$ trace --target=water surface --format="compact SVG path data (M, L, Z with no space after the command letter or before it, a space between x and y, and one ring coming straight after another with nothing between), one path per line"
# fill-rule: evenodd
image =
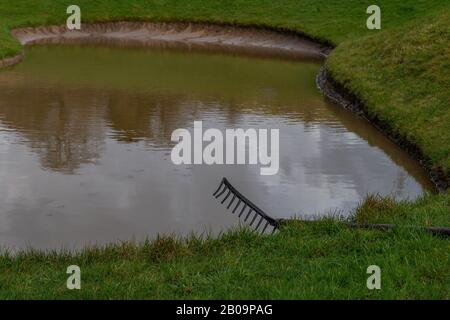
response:
M40 248L77 248L86 244L99 244L118 240L141 239L161 233L218 232L238 224L238 220L215 201L211 195L223 176L227 177L239 190L267 212L278 218L286 218L297 215L320 215L335 210L347 213L369 192L411 199L432 188L424 171L401 150L366 122L339 107L326 101L316 87L314 80L320 66L320 62L287 60L215 53L193 52L155 48L129 48L92 45L44 45L27 48L23 62L0 73L0 245L18 248L29 246ZM194 120L202 120L205 128L278 128L280 132L280 170L276 176L260 176L258 166L239 165L225 166L175 166L170 159L172 131L178 128L192 128Z

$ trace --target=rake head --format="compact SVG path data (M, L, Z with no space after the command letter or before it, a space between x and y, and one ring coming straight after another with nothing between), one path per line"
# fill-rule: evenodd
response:
M244 219L254 231L264 233L268 230L272 229L271 233L273 234L279 227L279 221L269 216L234 188L226 178L223 178L217 190L212 195L223 204L234 214L238 214L238 217Z

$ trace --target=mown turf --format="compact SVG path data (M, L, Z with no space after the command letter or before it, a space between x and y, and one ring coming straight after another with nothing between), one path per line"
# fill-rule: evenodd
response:
M403 137L418 146L431 161L431 165L435 170L441 169L448 178L450 172L450 9L432 17L410 23L396 30L384 31L378 35L366 37L360 40L343 43L332 54L326 65L336 80L358 96L364 103L370 115L390 124L394 135Z
M131 1L121 0L79 0L75 3L81 7L82 21L121 20L125 19L134 20L159 20L169 21L178 20L244 24L248 24L295 30L325 41L338 44L345 40L354 39L378 31L369 31L366 27L366 8L374 2L367 0L343 0L339 1L319 0L286 0L282 1L262 0L192 0L188 1L168 0L135 0ZM0 6L0 57L15 52L20 46L7 35L7 30L14 27L61 23L67 18L66 9L70 3L64 0L18 0L14 1L1 1ZM438 12L450 6L449 0L378 0L377 4L382 8L382 29L390 29L407 23L414 19Z
M194 237L188 240L160 239L140 245L126 243L99 249L89 248L78 254L22 253L13 257L6 254L0 256L0 298L397 298L449 298L450 279L449 240L403 227L387 232L348 229L344 224L333 220L310 224L290 223L274 237L259 237L247 232L231 232L218 239L200 240ZM326 64L334 77L364 101L370 112L389 124L396 133L417 144L430 159L434 168L441 168L447 176L450 168L450 78L449 34L450 2L446 0L380 0L376 2L382 9L382 31L366 30L366 9L373 1L353 0L332 1L324 0L291 0L275 2L270 0L198 0L182 1L172 0L136 1L112 0L78 0L83 21L136 20L179 20L258 25L293 30L338 46ZM450 194L441 194L422 198L412 203L371 197L356 211L354 219L358 222L394 223L404 226L413 224L450 226ZM0 57L13 55L22 49L8 33L11 27L63 23L66 18L65 9L69 3L59 0L0 2ZM66 290L66 267L75 263L82 268L82 291ZM382 272L382 290L371 291L366 288L366 267L372 264L380 265Z
M330 220L311 223L292 222L287 224L278 234L268 237L261 237L247 231L230 232L217 239L201 240L194 236L186 240L178 240L168 237L138 245L130 243L118 244L103 248L89 248L78 254L46 254L36 252L22 253L15 257L4 255L0 257L0 299L27 298L106 298L218 298L223 299L250 298L365 299L450 299L450 243L448 239L408 229L410 223L450 225L450 221L446 219L450 196L441 195L436 197L425 197L414 203L403 202L395 204L388 200L371 197L356 212L356 221L373 222L384 221L400 223L397 229L387 232L348 229L343 223ZM66 285L66 268L74 263L81 268L81 290L67 290ZM366 285L368 265L378 265L381 269L381 290L369 290Z

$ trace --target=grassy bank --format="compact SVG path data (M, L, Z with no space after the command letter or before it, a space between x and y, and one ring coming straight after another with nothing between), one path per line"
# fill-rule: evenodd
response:
M388 232L349 229L344 224L334 221L326 220L309 224L297 222L289 223L276 236L262 237L246 231L230 232L218 239L200 240L194 237L187 240L164 238L138 245L129 243L119 244L100 249L90 248L76 255L62 254L23 253L16 257L0 256L0 298L226 298L337 298L446 299L450 298L450 262L449 257L450 243L447 239L434 236L424 232L412 231L404 227ZM426 225L449 225L448 212L450 201L448 196L441 195L434 197L426 197L414 203L396 203L390 200L373 198L369 199L355 212L355 220L367 222L394 222L404 226L414 223ZM73 263L81 267L82 290L67 290L66 285L66 267ZM374 264L381 268L381 290L367 290L367 267Z
M338 45L346 40L353 40L378 31L369 31L366 27L366 9L373 1L347 0L338 1L318 0L287 0L280 2L276 2L268 0L233 0L229 1L215 0L193 0L186 2L174 0L135 0L131 1L119 0L79 0L75 3L80 6L82 13L82 21L141 20L166 21L194 21L254 25L292 30L307 34L312 37ZM23 0L18 0L13 3L4 1L0 5L0 57L13 54L20 50L20 45L8 35L8 30L15 27L33 26L64 23L67 17L66 10L67 6L73 4L63 0L41 0L37 1ZM410 0L402 1L380 0L376 2L382 9L382 26L384 30L389 30L406 24L415 19L434 14L439 11L448 10L450 3L446 0Z
M414 144L429 158L429 166L436 171L441 171L443 176L449 177L450 167L450 9L438 15L410 23L398 30L384 31L377 35L365 37L359 40L344 43L336 48L327 62L327 67L335 79L362 100L370 116L390 125L393 135L402 137Z
M272 237L260 237L244 231L228 233L220 238L201 241L195 238L187 240L161 239L143 244L122 244L99 249L89 248L78 254L22 253L14 257L5 254L0 257L0 298L325 298L449 298L450 279L449 240L402 227L388 232L349 229L339 222L329 220L313 224L290 223L278 234ZM365 26L366 10L371 1L344 0L335 2L304 0L278 2L261 0L207 1L133 1L79 0L83 21L130 20L181 20L260 25L297 31L338 46L326 63L335 78L362 99L371 113L390 125L394 132L416 144L430 160L430 166L448 176L450 169L450 44L450 4L447 0L407 1L377 0L382 10L382 31L368 31ZM450 193L424 197L413 203L400 203L387 199L369 198L355 213L353 219L358 222L394 223L404 226L412 224L450 226ZM19 52L22 48L7 32L13 27L62 23L66 20L65 8L72 3L56 0L0 2L0 57L10 56ZM366 288L366 267L373 263L382 268L382 290L372 292ZM66 290L66 267L75 263L82 268L82 291Z

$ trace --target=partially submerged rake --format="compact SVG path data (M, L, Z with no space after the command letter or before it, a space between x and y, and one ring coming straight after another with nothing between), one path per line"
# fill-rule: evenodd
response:
M244 223L251 217L250 226L251 228L258 217L260 217L255 227L253 227L256 232L261 226L263 226L261 233L263 234L269 225L272 227L272 234L277 230L282 223L287 220L281 219L274 219L259 208L232 186L228 180L224 177L221 182L217 190L212 195L217 199L218 199L225 194L225 197L220 201L223 205L230 197L232 195L230 202L226 203L227 209L230 209L234 202L238 200L232 211L234 215L239 207L240 209L238 217L240 218L245 212L245 216ZM348 227L353 228L365 229L390 230L396 227L396 225L390 224L360 224L344 222ZM423 230L427 231L435 235L450 236L450 228L446 227L432 227L410 226L411 229ZM315 221L307 221L311 223Z
M225 195L221 202L223 205L228 199L232 199L226 205L227 209L230 209L236 199L237 201L232 210L231 210L234 215L239 208L239 212L238 216L239 218L245 213L244 223L250 218L249 226L254 228L254 232L255 231L261 230L262 235L270 225L272 228L272 235L278 228L281 220L275 219L271 217L259 208L232 186L229 181L225 178L223 178L217 190L213 194L214 198L218 199L225 194ZM253 226L256 221L259 216L258 222ZM258 228L263 227L260 229Z

